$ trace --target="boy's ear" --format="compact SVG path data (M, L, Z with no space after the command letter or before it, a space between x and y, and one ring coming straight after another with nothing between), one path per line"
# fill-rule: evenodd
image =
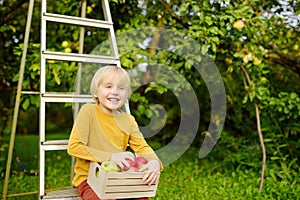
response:
M99 97L95 94L92 95L96 98Z

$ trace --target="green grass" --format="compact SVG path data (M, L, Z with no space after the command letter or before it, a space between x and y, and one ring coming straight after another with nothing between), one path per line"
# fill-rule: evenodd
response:
M235 170L228 163L224 163L215 157L213 152L208 157L201 159L197 158L198 149L190 148L182 157L175 162L165 167L161 175L156 197L150 199L161 200L195 200L212 200L244 200L253 199L257 200L272 199L277 200L300 199L300 186L299 171L290 172L286 175L279 166L267 166L264 185L262 193L258 193L259 180L260 174L260 167L239 167ZM70 183L70 166L71 162L70 158L65 151L52 151L47 153L46 160L46 190L59 189L69 187ZM10 197L7 199L38 199L37 193L38 189L38 177L34 176L28 176L21 172L14 161L12 166L8 194L20 194L30 192L35 194ZM32 172L38 171L38 138L35 136L17 136L15 144L15 151L20 157L24 166ZM0 188L3 192L4 175L0 182Z
M17 135L15 140L13 158L11 169L11 173L9 181L8 190L8 199L38 199L38 188L39 180L37 176L31 176L25 175L19 167L15 159L17 155L21 160L22 165L31 173L38 172L39 168L38 153L38 136L27 135L25 136L19 136ZM65 188L70 186L70 177L71 159L69 155L64 151L46 151L45 186L45 190L52 190ZM64 134L54 134L47 136L47 139L67 139L67 136ZM4 171L1 175L0 185L1 195L3 191L4 179ZM0 152L1 156L7 156L7 151ZM31 195L22 195L27 193L34 193ZM21 194L19 198L17 194ZM4 164L6 167L6 161ZM12 195L14 197L9 197Z

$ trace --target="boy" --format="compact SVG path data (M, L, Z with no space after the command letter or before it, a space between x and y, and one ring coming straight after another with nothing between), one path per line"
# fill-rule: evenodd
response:
M134 154L126 150L128 144L135 153L146 158L149 162L139 170L142 171L147 170L143 179L145 184L150 184L157 183L162 167L161 163L152 149L146 142L138 128L138 126L133 116L120 110L124 105L130 94L131 81L129 76L125 70L120 67L110 65L98 69L93 78L91 84L90 89L96 104L86 104L82 106L72 129L68 145L68 153L76 158L76 162L74 170L75 174L72 183L76 187L79 194L82 199L93 200L99 199L87 182L90 161L101 162L108 160L114 161L122 169L129 166L127 159L134 160ZM141 199L149 199L147 198L138 198Z

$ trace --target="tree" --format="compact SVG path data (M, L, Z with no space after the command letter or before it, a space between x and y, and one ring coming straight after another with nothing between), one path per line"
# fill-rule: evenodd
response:
M135 19L140 23L134 23L132 28L139 28L145 26L156 26L179 31L191 37L201 43L203 48L213 57L223 76L228 90L227 96L229 105L228 111L235 114L227 116L227 124L235 124L229 128L237 135L252 138L256 125L253 121L255 114L254 108L245 103L256 101L256 110L262 110L262 121L258 120L262 125L262 130L268 130L267 138L276 138L279 134L283 141L298 138L299 132L299 120L299 92L299 86L295 83L299 82L299 53L298 49L299 37L299 17L292 22L290 20L292 14L284 16L283 10L290 10L297 14L296 2L280 1L271 1L267 2L257 1L237 1L233 2L225 1L184 1L159 1L145 1L143 6L145 18ZM185 76L194 77L190 80L199 80L199 77L190 74L190 69L187 63L174 59L173 67L182 72ZM290 153L296 149L286 143L287 148L279 150L281 155L289 155L292 159L296 158ZM251 81L244 86L241 67ZM264 150L263 139L260 136L262 146ZM278 142L274 145L278 145L282 142ZM263 157L267 156L264 151Z

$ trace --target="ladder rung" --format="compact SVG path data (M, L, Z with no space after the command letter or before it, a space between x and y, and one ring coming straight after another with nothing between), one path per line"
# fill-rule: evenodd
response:
M43 142L43 145L67 145L68 144L68 140L50 140Z
M99 28L103 28L108 29L112 28L113 24L114 23L102 20L98 20L86 18L72 16L68 16L59 14L49 13L43 13L43 17L46 21L50 21L55 22L69 24L80 26L92 27Z
M46 192L46 195L42 197L44 198L42 199L61 199L76 200L74 199L78 200L81 198L79 197L78 196L77 192L75 188L71 188L73 189L68 189L52 191Z
M67 98L92 98L92 95L85 95L81 94L69 93L57 92L59 93L53 92L46 92L48 93L44 93L43 92L42 97L52 97Z
M87 102L93 103L94 101L91 95L84 95L63 93L45 93L41 95L41 100L45 102L76 102L81 103L79 102L85 103L89 103Z
M91 63L110 64L119 64L119 62L120 62L118 57L106 56L100 56L88 54L67 53L60 52L44 51L42 54L42 55L45 59L56 60L67 61L84 62Z
M66 150L68 147L68 140L47 140L49 141L42 142L42 144L41 145L44 150Z
M23 91L20 93L25 94L40 94L40 92L38 91Z

